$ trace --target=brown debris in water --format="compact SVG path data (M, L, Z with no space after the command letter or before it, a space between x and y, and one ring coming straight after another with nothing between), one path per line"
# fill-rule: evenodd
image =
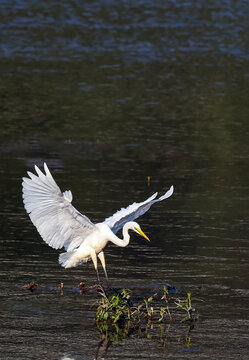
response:
M77 287L78 288L82 291L84 292L88 290L88 289L85 284L86 283L80 282L79 286L78 284Z
M64 283L62 282L58 285L58 289L63 290L64 286Z
M38 285L33 281L32 280L29 284L25 285L24 286L25 289L30 291L33 292L38 288Z

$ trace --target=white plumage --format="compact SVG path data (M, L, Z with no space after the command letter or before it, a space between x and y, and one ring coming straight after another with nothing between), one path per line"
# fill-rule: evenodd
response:
M148 211L152 204L165 199L171 196L173 192L173 186L162 196L156 200L157 192L142 203L134 203L126 208L122 208L113 215L105 219L104 223L93 224L88 217L82 214L71 204L73 197L70 190L62 192L54 180L45 162L44 165L45 174L35 165L36 175L28 171L29 178L23 177L23 198L24 206L31 219L44 241L50 246L56 249L64 247L66 251L59 256L59 263L66 268L73 267L92 258L97 274L98 282L99 280L97 265L97 255L103 266L106 278L108 282L105 264L103 249L109 241L119 246L123 247L129 245L130 237L127 231L132 230L149 240L140 227L134 220ZM123 227L123 239L119 239L115 234Z

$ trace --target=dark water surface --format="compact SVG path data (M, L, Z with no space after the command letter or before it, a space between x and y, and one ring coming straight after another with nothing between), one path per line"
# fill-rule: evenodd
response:
M115 359L181 358L208 359L247 359L249 347L249 245L248 236L249 166L249 113L248 109L249 87L249 7L246 1L100 1L0 1L0 146L1 150L0 189L2 198L0 224L0 359L94 359L101 337L93 322L96 293L81 294L74 288L81 280L90 285L96 284L95 272L91 263L71 270L64 270L57 264L58 252L44 244L23 209L21 194L21 177L36 164L41 165L46 161L62 190L71 189L74 195L74 206L98 223L121 207L143 200L156 191L166 191L171 184L175 184L175 193L171 198L155 206L138 221L151 240L149 245L133 234L129 247L120 249L110 244L106 250L107 267L114 286L131 288L140 297L146 296L152 288L158 288L167 283L191 293L204 301L197 304L201 319L190 333L188 327L176 321L169 327L164 347L157 333L151 339L135 334L109 345L106 355L98 358ZM40 288L32 294L21 287L31 281L37 282ZM63 294L56 288L61 281L65 286ZM148 175L152 181L148 187Z

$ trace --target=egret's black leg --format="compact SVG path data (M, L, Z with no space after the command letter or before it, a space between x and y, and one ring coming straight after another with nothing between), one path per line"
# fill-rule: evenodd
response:
M99 272L98 274L98 269L97 266L95 270L96 270L97 280L99 285L102 285L100 283Z

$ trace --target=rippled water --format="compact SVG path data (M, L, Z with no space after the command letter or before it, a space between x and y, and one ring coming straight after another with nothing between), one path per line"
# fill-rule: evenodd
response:
M128 1L0 1L0 99L1 150L0 189L2 197L0 248L0 314L1 330L0 357L6 359L62 358L89 359L105 357L109 359L184 358L247 359L249 314L248 262L249 258L248 227L249 174L248 169L248 92L249 88L248 55L248 7L245 1L139 1L135 3ZM98 223L121 207L145 199L155 191L164 192L171 184L175 184L175 193L171 198L155 206L138 221L151 239L150 245L133 235L129 247L121 249L109 244L105 252L110 279L115 287L129 287L140 298L167 283L204 301L197 303L200 319L193 330L177 321L170 325L164 347L158 333L153 333L152 340L134 333L120 341L100 345L101 337L93 322L96 293L80 294L75 287L81 280L92 286L97 281L92 263L70 270L63 270L57 263L58 253L43 243L24 211L21 196L21 177L36 164L41 165L46 160L62 190L71 189L74 195L74 206ZM23 285L31 281L37 282L40 288L33 293L24 290ZM62 281L64 285L63 295L57 287Z

